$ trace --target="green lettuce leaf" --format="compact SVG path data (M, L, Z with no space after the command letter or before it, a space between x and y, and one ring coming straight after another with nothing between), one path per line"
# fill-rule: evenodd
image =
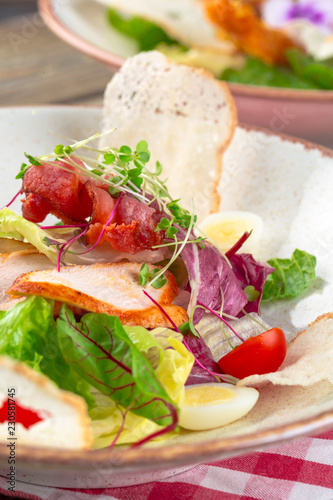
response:
M245 66L239 70L229 68L223 71L220 78L230 82L239 83L262 86L283 87L305 89L312 89L317 88L317 84L306 78L296 74L288 68L284 68L267 64L260 60L253 57L248 57Z
M315 274L316 258L304 251L296 249L293 254L291 259L272 259L267 262L276 270L272 274L268 275L263 292L262 301L267 301L292 297L297 297L307 290L315 278Z
M148 330L141 326L128 326L122 325L125 331L133 343L144 356L149 363L155 370L163 358L164 353L163 349L160 344L155 338Z
M81 322L77 323L72 312L64 305L57 321L60 344L66 360L70 365L75 366L77 373L99 391L113 399L116 403L138 415L151 420L162 426L171 426L177 422L177 408L157 378L152 368L127 335L118 317L101 314L89 313L81 318Z
M176 40L171 38L161 27L150 21L138 16L127 16L120 14L117 10L109 8L108 11L108 20L113 27L123 34L133 39L138 43L139 51L147 51L155 49L157 45L162 44L170 45L179 44Z
M53 316L53 302L36 296L32 296L18 303L8 311L2 311L0 317L0 355L7 355L14 359L25 363L34 369L50 378L59 388L73 392L84 398L91 408L94 404L94 399L90 392L88 383L81 379L76 373L66 362L62 354L57 337L56 325Z
M185 395L185 383L192 369L195 359L193 355L186 348L183 343L172 336L169 336L168 342L172 349L165 349L164 356L156 371L156 375L166 390L168 394L177 405L180 406L184 403Z
M92 420L91 426L94 434L95 439L94 448L100 448L109 446L115 438L120 428L122 428L122 432L117 440L117 445L124 444L135 443L158 430L158 425L154 422L133 413L129 411L124 421L121 408L109 398L97 391L93 390L93 394L96 399L97 406L89 413ZM178 336L177 332L163 328L157 328L155 332L157 338L165 350L164 355L156 371L156 376L163 386L171 399L180 406L183 403L185 395L185 383L191 371L194 361L194 357L184 346L181 341L182 335L179 340L174 336ZM158 438L163 440L172 438L176 433L170 432ZM166 336L169 331L168 338Z
M128 444L135 443L160 430L160 426L156 423L148 419L135 414L130 411L127 412L124 419L124 410L114 401L100 392L92 388L92 392L96 400L97 405L89 413L91 420L91 427L94 437L94 443L93 447L96 449L108 447L116 439L117 445ZM168 439L174 436L174 431L163 435L160 439ZM121 432L118 437L118 434L121 428Z
M286 52L286 55L292 69L299 78L307 79L313 83L316 88L326 89L328 90L333 89L333 60L323 61L318 61L296 49L291 49Z
M27 241L37 248L39 252L44 254L49 258L51 262L55 263L57 262L58 252L57 248L53 246L48 246L45 239L49 236L48 233L41 229L38 225L31 222L18 215L14 212L7 208L0 209L0 238L12 238L21 241Z

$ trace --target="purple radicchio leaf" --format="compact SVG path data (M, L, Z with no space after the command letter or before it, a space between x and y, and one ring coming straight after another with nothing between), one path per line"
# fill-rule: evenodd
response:
M185 338L188 347L190 351L199 362L207 369L212 372L217 373L222 373L218 365L213 358L210 350L202 338L195 337L188 334ZM194 363L190 374L186 382L186 386L189 385L209 383L218 381L215 377L206 371L201 368L197 363Z
M230 259L233 271L243 290L247 287L252 285L259 294L256 300L247 303L244 308L247 313L254 312L260 314L260 303L265 283L268 275L274 272L274 268L265 263L260 263L255 260L251 254L235 254Z
M191 290L191 298L188 312L190 313L198 301L213 309L219 309L221 306L223 293L223 312L233 316L237 316L241 310L247 303L247 297L233 271L225 258L221 254L218 249L206 241L203 248L198 244L189 244L184 247L181 256L184 262L188 272ZM199 309L194 312L194 324L198 323L202 317L204 311Z

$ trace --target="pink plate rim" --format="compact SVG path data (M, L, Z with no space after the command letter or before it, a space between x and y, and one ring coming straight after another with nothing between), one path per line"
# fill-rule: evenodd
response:
M38 0L38 9L40 14L48 28L64 41L81 52L115 69L119 69L126 59L97 46L87 41L69 29L57 16L53 7L53 0ZM320 101L333 102L333 90L308 90L292 89L272 87L261 87L257 86L233 83L228 83L228 85L234 95L264 98L265 99L287 100L293 100L309 102L316 102Z

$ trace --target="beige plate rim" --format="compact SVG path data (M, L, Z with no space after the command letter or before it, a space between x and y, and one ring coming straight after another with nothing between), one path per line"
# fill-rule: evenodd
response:
M117 70L125 62L125 58L103 49L89 42L69 29L57 16L54 10L53 5L54 0L38 0L38 9L40 14L48 28L64 41L81 52ZM242 84L228 83L231 90L234 95L256 97L264 99L285 100L285 101L294 100L307 102L316 102L320 101L333 102L333 90L308 90L292 89L272 87L264 87Z
M91 465L91 460L95 460L102 465L108 465L117 470L135 469L164 468L179 465L197 464L247 453L259 447L261 448L278 444L309 435L318 434L333 427L333 409L314 416L270 429L240 436L218 439L213 441L199 442L191 444L173 444L160 447L144 448L125 448L93 450L63 450L55 448L35 447L20 445L19 458L21 465L25 463L29 465L33 461L38 462L42 461L44 466L52 467L70 465L74 465L83 469ZM320 151L322 155L333 158L333 151L301 139L291 137L285 134L274 133L266 129L250 125L240 124L241 128L260 132L269 136L277 136L284 140L292 143L301 144L307 149ZM64 110L75 109L101 109L101 106L40 105L34 106L1 107L0 111L11 109L29 110L38 108L45 111L57 109ZM6 444L0 444L0 463L8 462L8 448Z

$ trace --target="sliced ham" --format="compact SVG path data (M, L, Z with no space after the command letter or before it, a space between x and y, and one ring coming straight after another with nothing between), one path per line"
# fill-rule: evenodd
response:
M78 173L74 166L68 165L62 161L57 161L52 164L43 164L39 166L31 166L25 174L23 184L23 191L26 197L23 202L22 211L23 215L26 219L36 223L42 222L49 213L56 215L66 224L84 222L90 216L90 228L86 235L86 242L90 245L109 243L111 247L120 252L128 253L133 255L160 244L164 235L164 231L154 231L162 215L158 210L138 200L133 196L122 194L111 222L110 218L116 206L117 201L107 191L108 186L101 181L96 181ZM78 158L72 158L76 163L85 169L84 165ZM72 171L63 171L63 167Z
M155 231L157 223L160 219L160 214L153 208L143 203L131 196L123 195L119 201L112 223L105 227L98 222L90 226L89 230L86 236L86 240L88 244L95 244L99 238L103 228L105 232L99 242L100 245L106 241L116 250L133 254L143 251L161 243L164 235L164 231Z
M45 218L52 210L52 205L47 201L43 198L37 194L33 193L27 193L24 201L22 207L22 214L24 218L32 222L37 223L42 222Z
M53 163L54 165L44 163L40 166L31 166L25 174L23 182L23 189L27 196L27 200L23 202L23 214L29 215L25 205L28 204L31 212L31 197L29 198L29 193L39 196L38 203L40 198L48 203L57 211L73 221L82 222L91 214L92 208L91 202L86 204L80 202L79 195L87 179L86 177L77 174L74 167L60 160ZM75 162L82 167L84 167L83 163L79 160L75 158ZM42 216L45 212L41 213L39 223L43 220ZM72 170L72 172L65 171L61 168ZM42 208L45 209L45 204Z
M105 224L108 222L111 215L114 209L116 204L116 200L111 197L109 193L100 187L96 186L93 182L87 181L83 187L80 196L80 202L89 205L87 198L88 196L92 207L91 218L91 223L93 224L98 223Z

